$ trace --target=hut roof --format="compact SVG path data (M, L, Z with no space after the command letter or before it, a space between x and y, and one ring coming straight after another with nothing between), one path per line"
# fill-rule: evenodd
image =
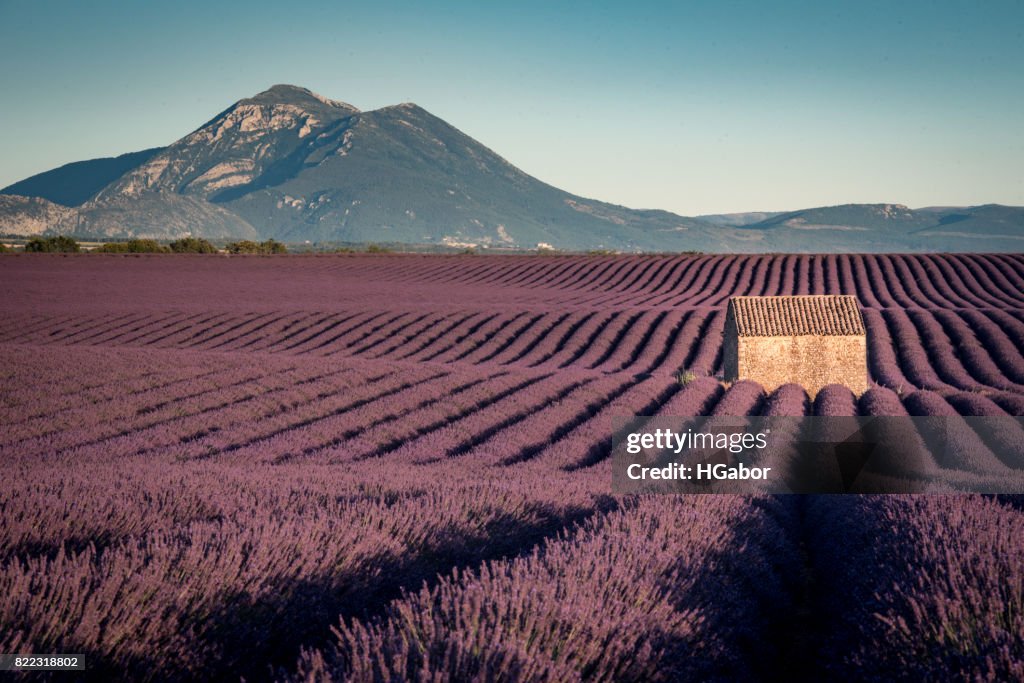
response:
M738 335L744 337L786 336L852 336L865 334L864 322L855 295L797 295L793 296L734 297L729 300L729 313L735 321Z

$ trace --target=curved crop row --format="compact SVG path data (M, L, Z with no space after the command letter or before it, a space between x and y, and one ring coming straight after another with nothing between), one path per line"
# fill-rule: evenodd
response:
M475 572L458 572L391 605L382 619L370 622L342 621L334 651L306 651L297 672L300 679L389 680L393 679L570 681L575 680L645 681L756 676L777 654L767 636L779 614L788 608L791 592L787 567L794 553L785 510L772 514L763 508L786 507L783 502L727 497L700 500L663 496L641 500L633 509L613 513L520 559L484 564Z
M809 498L808 527L811 531L808 547L817 578L816 595L822 621L818 663L827 678L842 680L889 680L895 672L906 679L1019 680L1024 676L1024 662L1020 648L1024 631L1024 552L1019 541L1024 535L1024 515L980 497L906 496L825 496Z

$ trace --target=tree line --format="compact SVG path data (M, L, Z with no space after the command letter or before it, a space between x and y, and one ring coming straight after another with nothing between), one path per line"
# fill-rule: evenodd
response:
M131 239L126 241L105 243L92 250L97 253L132 254L151 253L189 253L212 254L221 252L218 248L206 239L191 237L184 237L164 245L153 239ZM82 251L81 245L73 238L65 236L35 237L26 243L24 250L31 253L78 253ZM224 249L228 254L288 254L287 246L273 239L269 239L262 242L246 240L228 243ZM0 244L0 251L11 251L6 245Z

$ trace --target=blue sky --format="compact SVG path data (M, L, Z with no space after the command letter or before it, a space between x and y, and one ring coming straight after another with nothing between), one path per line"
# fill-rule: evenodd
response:
M61 2L0 0L0 186L63 163L168 144L235 102L277 83L293 83L365 109L412 100L487 145L530 174L571 192L635 207L668 209L683 214L790 209L850 202L898 202L913 206L1024 202L1024 2L835 2L577 3L367 3Z

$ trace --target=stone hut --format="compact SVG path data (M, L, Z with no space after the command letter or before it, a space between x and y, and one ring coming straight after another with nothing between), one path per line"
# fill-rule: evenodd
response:
M868 388L866 334L862 315L856 297L847 295L800 295L796 296L734 297L729 300L724 333L724 368L726 381L750 380L758 382L769 392L790 381L802 385L813 399L824 386L834 383L845 385L858 396Z

